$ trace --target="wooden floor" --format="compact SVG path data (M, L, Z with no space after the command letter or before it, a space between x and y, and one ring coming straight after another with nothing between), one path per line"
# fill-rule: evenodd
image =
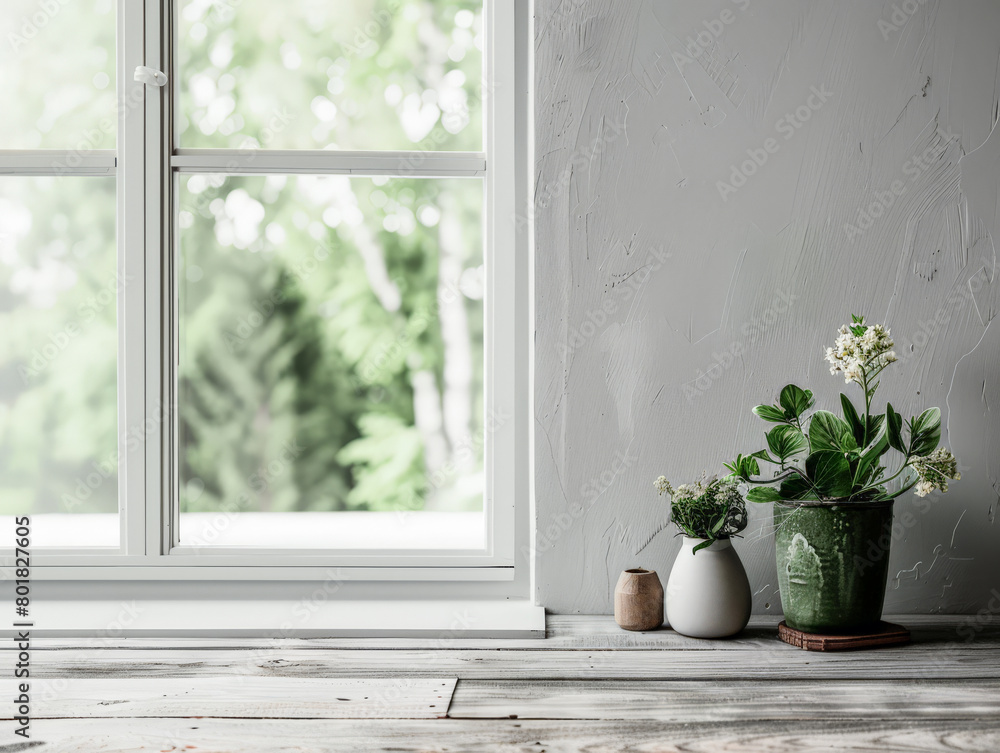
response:
M1000 751L1000 622L990 618L895 617L914 632L912 646L835 654L809 653L778 642L774 619L757 620L741 637L727 641L692 641L667 630L638 634L621 632L609 617L550 617L547 640L316 639L312 640L128 640L95 649L67 639L35 642L32 648L32 737L27 743L13 734L13 682L5 669L1 713L0 753L29 750L39 753L82 752L286 753L308 751L529 751L536 753L562 751L907 751Z

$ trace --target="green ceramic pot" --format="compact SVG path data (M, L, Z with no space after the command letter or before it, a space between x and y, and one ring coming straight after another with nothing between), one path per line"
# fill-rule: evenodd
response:
M792 628L813 633L841 633L864 632L880 622L885 593L892 528L892 501L834 504L790 501L774 503L777 571L785 622Z

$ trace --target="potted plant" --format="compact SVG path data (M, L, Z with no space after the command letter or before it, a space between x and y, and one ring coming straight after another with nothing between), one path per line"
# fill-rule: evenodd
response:
M752 485L746 499L755 502L773 502L778 580L785 620L790 627L807 632L849 633L870 631L880 623L886 584L894 499L912 489L921 497L936 489L947 491L949 480L960 479L954 455L940 446L941 416L939 408L930 408L905 422L888 402L884 414L872 414L872 404L883 370L897 360L888 328L866 324L864 317L852 316L852 323L841 327L834 346L825 353L832 374L843 373L846 383L858 385L863 394L863 408L859 412L846 394L841 394L842 417L821 409L810 413L814 400L811 392L790 384L781 389L778 405L757 405L752 412L775 426L765 433L767 448L727 463L731 478ZM891 448L901 457L894 471L888 470L883 460ZM761 477L759 461L778 466L771 477Z
M748 577L730 540L746 528L748 522L745 504L737 479L728 478L703 480L693 484L683 484L674 489L663 475L653 482L660 494L670 495L670 520L684 535L683 543L671 570L666 587L666 613L669 626L681 634L702 638L718 638L733 635L743 630L749 620L752 600Z

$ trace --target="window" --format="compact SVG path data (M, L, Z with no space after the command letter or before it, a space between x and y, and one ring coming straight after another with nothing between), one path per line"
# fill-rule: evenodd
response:
M30 0L9 0L1 13L3 46L0 55L0 85L5 106L0 125L0 297L0 534L4 546L12 545L14 515L33 515L35 546L70 548L118 548L122 539L117 431L120 408L116 386L123 364L119 350L119 314L127 278L119 254L122 185L114 166L118 139L116 45L117 18L113 2L40 5Z
M514 5L476 0L288 0L85 1L44 4L15 0L0 13L10 45L0 58L3 97L22 104L0 126L0 456L1 547L16 515L32 514L37 561L59 578L71 567L121 577L165 567L197 577L252 577L263 568L309 578L309 568L463 568L469 578L514 579L515 550L525 533L526 475L527 339L525 250L518 234L517 113ZM137 65L166 73L166 86L134 80Z

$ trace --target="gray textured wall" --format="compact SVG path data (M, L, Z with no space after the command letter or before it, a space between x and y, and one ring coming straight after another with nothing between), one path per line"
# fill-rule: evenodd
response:
M609 613L616 576L625 567L654 567L665 578L680 542L669 529L657 534L669 514L651 483L662 472L677 483L717 469L736 452L762 448L764 425L749 413L754 403L772 401L790 380L815 391L820 405L837 411L843 379L829 375L822 353L852 311L890 325L902 360L886 372L878 404L888 399L906 415L938 404L946 422L943 441L960 457L963 479L945 496L900 499L886 608L898 612L963 612L981 608L1000 585L1000 524L994 523L1000 490L1000 329L993 323L999 300L994 237L998 234L1000 1L886 2L830 0L537 0L535 95L536 181L536 402L537 586L539 602L556 612ZM754 507L747 537L736 544L750 574L757 612L780 611L767 507Z

